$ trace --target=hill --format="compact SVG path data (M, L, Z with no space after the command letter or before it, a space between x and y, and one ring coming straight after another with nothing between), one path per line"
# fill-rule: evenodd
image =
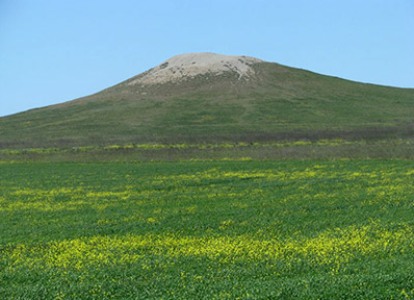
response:
M228 142L243 142L333 138L358 139L378 139L411 136L413 132L414 117L414 90L366 84L323 75L243 56L227 56L210 53L197 53L176 56L154 68L98 93L75 100L0 118L0 148L50 147L66 147L133 143Z

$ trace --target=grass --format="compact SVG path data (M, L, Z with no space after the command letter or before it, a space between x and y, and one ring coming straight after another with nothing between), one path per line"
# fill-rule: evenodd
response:
M256 64L256 77L242 82L229 73L216 77L199 76L180 84L171 83L149 87L129 86L127 81L96 94L75 101L29 111L0 119L0 299L414 299L414 224L412 220L414 195L413 140L414 90L388 87L353 82L269 63Z
M1 162L0 170L0 297L4 299L271 299L412 299L414 295L414 238L413 223L414 169L409 160L330 160L249 161L233 159L225 161L203 160L198 161L122 162L93 163Z

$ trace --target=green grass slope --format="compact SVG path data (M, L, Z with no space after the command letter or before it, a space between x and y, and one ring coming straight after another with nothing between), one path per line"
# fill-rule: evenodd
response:
M150 86L129 85L131 79L93 95L65 103L32 110L6 117L0 118L0 148L47 147L62 147L153 142L176 143L181 142L268 141L294 139L314 139L338 137L347 139L397 137L411 135L413 131L414 109L414 89L405 89L365 84L317 74L307 71L283 66L273 63L260 63L253 66L257 74L252 78L240 80L231 72L216 76L203 75L178 83L169 83Z

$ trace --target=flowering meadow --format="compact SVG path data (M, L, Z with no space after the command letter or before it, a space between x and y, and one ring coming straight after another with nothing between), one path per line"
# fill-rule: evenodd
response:
M407 160L321 160L255 161L241 160L212 160L161 162L52 163L42 162L0 162L0 299L414 299L414 164Z

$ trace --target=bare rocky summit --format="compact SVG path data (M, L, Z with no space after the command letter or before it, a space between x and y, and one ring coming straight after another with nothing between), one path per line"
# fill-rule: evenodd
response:
M261 60L256 58L245 56L231 56L212 53L191 53L175 56L156 67L149 70L129 82L128 85L147 85L160 84L168 82L176 82L196 77L196 76L208 74L215 75L220 75L226 72L231 72L237 75L240 80L242 78L247 79L256 73L252 67L253 64L264 62Z

